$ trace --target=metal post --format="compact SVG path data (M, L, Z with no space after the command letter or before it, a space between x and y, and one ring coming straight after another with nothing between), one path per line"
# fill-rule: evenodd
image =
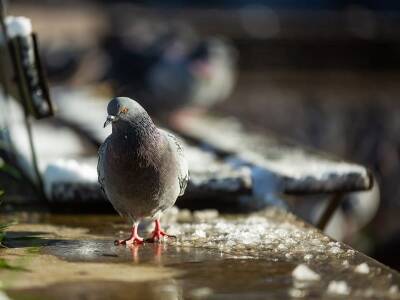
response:
M19 95L22 102L24 113L24 119L28 137L32 159L33 168L35 173L37 177L37 184L39 188L39 191L42 197L45 197L43 181L39 170L35 148L33 140L31 121L28 110L28 100L27 100L22 87L21 84L17 84L18 88ZM4 20L6 13L5 5L4 0L0 0L0 24L4 39L5 44L8 44L8 48L9 54L11 58L14 69L14 71L18 73L14 75L18 78L22 78L22 74L20 74L21 67L20 58L17 54L14 44L8 38L7 29ZM3 83L4 95L7 100L9 96L9 89L6 81ZM3 72L6 70L2 70Z
M341 192L339 192L334 194L332 198L330 199L328 204L325 209L321 215L321 216L317 222L316 227L320 229L320 230L324 230L327 225L329 222L333 214L340 204L342 200L344 194Z
M4 20L6 13L6 9L5 0L0 0L0 25L1 35L3 36L5 45L7 44L7 30L5 25ZM7 72L5 64L1 64L0 69L2 76L1 75L2 80L1 85L2 83L2 93L5 101L9 101L9 91L10 91L7 80L6 81L7 76ZM7 147L10 151L6 152L10 159L16 160L15 151L8 132L3 134L3 138L7 138Z
M36 151L33 139L31 115L29 113L29 105L27 95L29 95L29 91L25 85L20 83L23 83L24 74L22 74L22 65L21 58L18 54L20 53L20 49L17 49L15 41L11 41L11 53L14 63L16 73L17 72L16 76L19 80L18 89L19 95L22 101L24 113L24 119L26 128L28 135L29 144L32 158L32 162L33 168L37 178L37 182L41 196L45 197L43 181L39 169L37 159Z

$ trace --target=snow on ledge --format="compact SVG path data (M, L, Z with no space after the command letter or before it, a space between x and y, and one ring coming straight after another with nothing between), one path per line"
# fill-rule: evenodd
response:
M98 179L97 170L95 166L91 164L82 163L76 160L72 159L59 159L55 161L48 164L45 170L43 178L45 187L45 191L47 196L51 197L51 193L52 187L54 183L67 182L97 182Z
M300 264L293 270L292 275L296 280L303 281L315 281L320 280L320 275L312 270L307 266L304 264Z
M5 18L5 22L7 27L8 35L12 38L19 36L23 37L26 36L30 35L32 32L32 27L31 20L28 18L20 16L19 17L9 16Z

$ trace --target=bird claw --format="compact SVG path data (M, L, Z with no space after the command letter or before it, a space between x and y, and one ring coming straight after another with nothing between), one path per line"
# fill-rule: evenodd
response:
M176 239L177 237L173 235L170 235L161 230L157 231L153 231L151 237L145 240L145 242L151 243L160 242L163 237L171 238Z
M144 242L143 238L135 237L133 238L131 238L123 240L115 240L114 243L115 246L126 245L134 245L143 244Z

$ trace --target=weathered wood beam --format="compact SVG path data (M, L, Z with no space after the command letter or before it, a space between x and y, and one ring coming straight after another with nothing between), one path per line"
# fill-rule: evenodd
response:
M346 162L315 151L308 150L290 142L284 142L268 135L245 131L240 123L235 118L197 117L192 116L186 120L182 118L172 127L181 135L193 141L203 144L217 152L220 156L227 157L231 160L236 160L238 164L248 165L258 169L262 169L276 177L277 181L276 188L282 192L289 194L327 193L366 190L371 189L373 182L371 174L365 167L355 164Z

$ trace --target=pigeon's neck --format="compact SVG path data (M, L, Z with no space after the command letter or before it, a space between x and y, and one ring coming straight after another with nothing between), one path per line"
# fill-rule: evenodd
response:
M148 121L142 122L136 122L124 123L122 122L113 126L112 133L113 139L119 143L123 143L129 149L136 149L141 147L145 147L149 150L156 148L161 137L160 133L157 127L153 123Z

